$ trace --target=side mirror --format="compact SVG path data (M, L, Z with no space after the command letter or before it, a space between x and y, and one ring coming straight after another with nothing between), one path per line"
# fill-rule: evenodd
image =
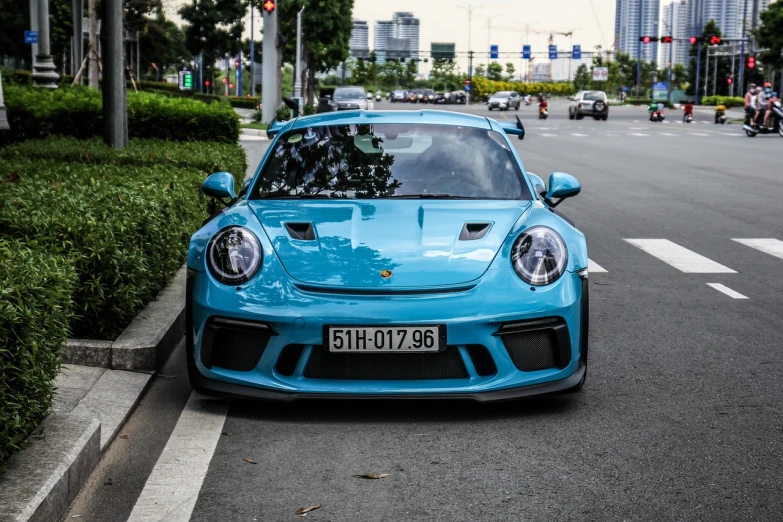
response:
M206 178L202 184L202 192L206 195L220 199L229 198L231 202L235 201L237 198L234 188L234 178L229 172L218 172L212 174Z
M565 199L571 197L576 196L581 190L581 185L577 179L572 175L561 172L555 172L550 175L549 182L549 188L545 197L552 207L556 206ZM553 197L559 199L556 204L552 202Z

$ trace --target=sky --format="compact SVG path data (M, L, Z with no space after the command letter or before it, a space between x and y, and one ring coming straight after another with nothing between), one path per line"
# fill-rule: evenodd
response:
M523 43L530 43L533 52L543 52L547 50L550 31L568 32L573 29L573 44L581 45L583 52L592 51L597 44L611 49L614 37L615 0L367 0L354 0L353 18L367 21L370 28L370 47L372 47L374 35L374 21L391 19L394 11L410 11L420 20L420 50L429 51L431 42L454 42L458 53L468 51L468 11L457 6L474 5L471 36L471 46L475 52L487 52L489 44L499 45L500 61L504 63L511 61L519 71L522 67L521 48ZM164 3L167 16L181 24L175 10L184 0L169 0ZM571 38L556 35L553 40L560 50L569 50L571 43ZM458 65L464 72L467 68L467 58L458 58ZM249 37L250 15L246 19L246 37ZM255 29L259 31L260 15L256 13ZM525 37L525 27L529 24L531 32ZM515 56L503 56L503 52L515 52ZM489 34L487 27L487 17L491 17ZM474 64L486 62L486 58L476 60Z

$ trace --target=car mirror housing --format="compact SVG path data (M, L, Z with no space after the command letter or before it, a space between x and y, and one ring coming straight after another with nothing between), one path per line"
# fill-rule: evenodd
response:
M234 179L231 173L225 172L216 172L207 177L202 184L202 192L206 195L220 199L229 198L232 202L237 199L234 189Z
M555 206L567 198L575 196L581 191L581 184L575 177L569 174L561 172L555 172L550 175L549 179L548 190L545 199L553 206ZM557 198L560 200L556 203L552 203L553 198Z

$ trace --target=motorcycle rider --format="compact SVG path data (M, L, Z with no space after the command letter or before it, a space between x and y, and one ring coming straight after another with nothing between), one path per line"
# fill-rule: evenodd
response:
M768 105L771 88L767 87L766 89L758 89L757 96L757 112L754 121L754 123L757 127L760 119L762 124L764 123L767 111L768 111Z
M545 98L544 100L543 97L540 101L539 106L539 116L544 110L548 110L548 103Z
M756 85L752 82L749 86L748 92L745 95L744 107L749 124L755 120L756 112Z
M690 115L692 119L693 113L693 102L689 100L688 100L683 110L684 110L683 121L685 122L687 119L689 115Z
M649 121L654 121L653 119L657 112L658 108L658 107L657 103L653 102L651 102L648 108L648 112L650 113Z
M768 102L768 108L763 121L764 126L771 129L774 125L774 116L773 105L778 99L776 93L771 93Z

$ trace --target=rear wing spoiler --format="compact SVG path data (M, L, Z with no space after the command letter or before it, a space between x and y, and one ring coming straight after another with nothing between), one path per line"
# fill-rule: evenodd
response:
M523 140L525 135L525 129L519 117L520 116L516 116L516 123L510 122L498 122L506 134L511 135L516 135L519 140Z
M290 121L277 121L276 116L268 126L267 131L267 137L271 139L280 132L280 130ZM290 98L284 97L282 99L284 104L292 111L292 119L296 119L300 116L298 103Z

